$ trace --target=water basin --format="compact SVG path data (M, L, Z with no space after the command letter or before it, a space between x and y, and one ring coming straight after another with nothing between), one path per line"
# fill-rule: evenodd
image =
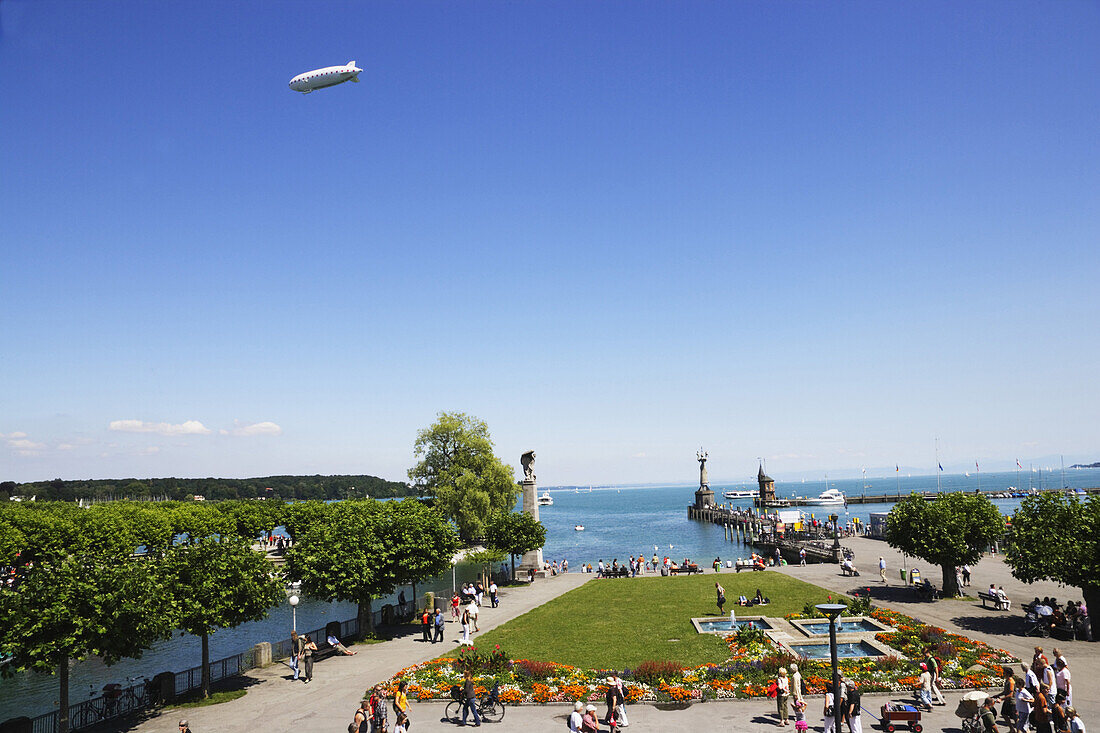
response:
M751 623L755 629L772 629L771 625L767 621L760 619L747 619L745 620L737 619L733 626L728 618L718 620L701 620L697 622L701 633L707 633L726 632L730 633L748 627Z
M877 623L863 619L856 621L841 621L836 624L838 633L878 632L882 629ZM811 622L802 621L799 625L808 635L829 635L829 621Z
M874 646L865 641L847 642L837 644L839 658L881 657L882 652ZM823 644L791 644L790 647L793 652L804 658L811 659L830 659L830 644Z

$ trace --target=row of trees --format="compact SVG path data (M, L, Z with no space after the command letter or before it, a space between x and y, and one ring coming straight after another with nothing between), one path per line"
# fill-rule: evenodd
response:
M108 665L124 657L138 657L157 641L179 630L201 637L203 695L209 695L209 634L262 618L285 598L286 578L301 581L304 593L321 600L357 603L361 630L372 631L371 600L392 593L397 587L439 575L447 569L461 543L454 525L429 503L415 499L381 502L369 499L331 503L318 502L238 501L213 503L113 502L82 509L68 502L0 503L0 619L0 671L6 675L22 669L59 673L61 727L67 729L69 660L99 655ZM527 515L499 513L487 519L484 527L494 540L489 549L498 553L521 553L542 546L546 530ZM294 542L286 554L285 578L254 546L255 540L282 524Z
M0 481L0 502L12 496L33 496L46 501L167 499L181 501L198 494L212 500L274 498L307 500L312 499L389 498L416 495L416 490L404 482L392 481L369 475L343 475L275 476L237 479L219 478L171 478L70 480L56 479L45 481L22 483Z
M1046 492L1024 498L1008 524L994 504L983 495L958 492L940 495L930 500L915 494L894 506L887 518L886 537L889 545L942 568L943 595L952 596L959 594L955 568L965 564L976 564L991 544L1007 539L1005 559L1014 577L1026 583L1048 580L1079 588L1089 608L1100 608L1100 495L1093 494L1084 499L1058 492Z

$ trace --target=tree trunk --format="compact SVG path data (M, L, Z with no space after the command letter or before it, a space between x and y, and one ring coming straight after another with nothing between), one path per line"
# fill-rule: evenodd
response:
M1100 609L1100 585L1092 585L1082 587L1082 595L1089 612L1090 621L1095 614L1100 619L1100 612L1093 611L1093 609ZM1092 629L1092 640L1097 641L1100 637L1100 628L1094 625Z
M957 578L954 565L941 565L943 582L941 595L945 598L950 598L955 597L959 594L959 590L957 582Z
M511 575L510 582L514 582L516 577L515 572L515 554L510 555L511 561Z
M414 609L419 609L419 605L417 596L416 585L415 581L411 583L412 589L412 598Z
M210 693L211 680L209 650L209 635L205 632L200 634L201 644L201 690L202 698L205 699L209 697Z
M63 652L58 655L59 695L58 726L59 733L68 733L70 728L69 713L69 656Z
M372 637L374 633L373 616L371 606L371 599L367 598L359 603L357 612L359 629L359 634L361 638L367 638L369 634Z

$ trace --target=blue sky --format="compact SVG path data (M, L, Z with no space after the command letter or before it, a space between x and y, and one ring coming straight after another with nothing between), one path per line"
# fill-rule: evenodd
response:
M487 420L504 459L537 449L540 483L692 481L697 447L710 450L712 478L747 478L764 455L774 476L901 466L934 470L936 437L944 466L1002 468L1045 454L1099 460L1100 258L1100 6L1095 3L473 2L0 2L0 479L358 473L404 479L416 432L442 410L463 410ZM294 74L355 59L362 81L299 96L286 87Z

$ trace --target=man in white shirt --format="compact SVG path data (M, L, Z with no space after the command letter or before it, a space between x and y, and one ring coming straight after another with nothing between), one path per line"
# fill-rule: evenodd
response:
M886 563L883 557L880 556L879 561L879 570L881 582L887 583L886 572Z
M489 589L490 598L492 607L494 608L498 607L499 603L498 592L498 587L494 580L490 582Z
M471 600L466 609L469 615L471 621L474 626L474 631L479 631L478 620L478 607L475 601Z

